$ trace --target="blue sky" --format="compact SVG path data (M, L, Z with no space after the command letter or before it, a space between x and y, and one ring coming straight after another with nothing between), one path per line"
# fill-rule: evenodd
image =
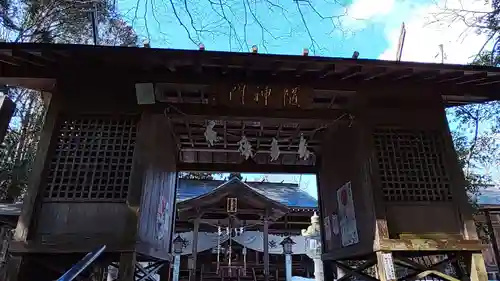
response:
M439 45L444 44L446 62L455 63L467 63L473 55L481 48L485 38L467 29L463 22L452 21L448 15L441 12L443 7L455 8L461 5L468 9L478 11L492 9L481 0L468 0L461 3L457 0L318 0L311 1L273 0L158 0L122 0L117 4L125 18L143 38L149 38L152 46L158 48L197 49L198 45L191 41L203 43L208 50L248 52L252 45L258 45L260 53L291 54L299 55L305 47L318 55L336 57L350 57L355 50L359 52L363 58L379 58L393 60L396 55L397 44L401 23L405 22L407 29L403 60L431 62L439 62ZM195 29L204 31L196 37ZM223 3L223 11L217 3ZM440 19L439 23L434 23L435 19ZM311 36L315 39L312 45ZM226 16L227 20L220 20Z
M401 24L405 22L407 32L402 57L402 61L433 62L440 62L439 45L443 45L445 63L467 64L480 49L485 41L484 35L479 35L468 29L463 22L452 20L449 14L443 13L444 8L460 8L477 11L486 11L492 9L482 0L389 0L314 0L297 2L292 0L179 0L148 1L121 0L118 5L125 18L144 39L148 38L153 48L198 49L198 43L203 43L207 50L248 52L252 45L257 45L260 53L300 55L304 48L308 48L312 54L333 57L351 57L354 51L358 51L361 58L395 60ZM268 181L279 182L297 182L313 196L317 198L315 175L268 175ZM263 174L243 174L248 180L261 179ZM197 36L196 30L206 29Z

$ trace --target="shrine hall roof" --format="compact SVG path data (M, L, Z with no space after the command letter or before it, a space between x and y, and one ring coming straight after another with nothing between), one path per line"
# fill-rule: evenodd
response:
M478 197L478 199L479 203L482 208L491 209L491 208L495 209L499 209L500 207L500 189L496 188L491 188L481 191L481 193Z
M296 208L300 209L304 208L308 209L317 208L318 204L317 200L299 188L298 184L288 183L253 182L244 182L255 191L290 208ZM177 192L177 202L188 200L210 192L226 182L222 180L199 180L179 179L179 186Z

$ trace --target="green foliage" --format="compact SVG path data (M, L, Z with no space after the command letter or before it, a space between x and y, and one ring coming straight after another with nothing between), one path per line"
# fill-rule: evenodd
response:
M89 12L96 10L99 34L99 45L137 45L137 36L131 27L126 24L116 11L115 2L110 0L84 1L56 0L0 0L0 25L2 29L2 39L15 42L35 42L81 44L92 44L93 40L92 31L92 21Z
M500 158L500 144L498 140L500 129L500 101L494 101L486 103L466 105L449 109L448 114L452 124L456 125L452 133L454 143L460 165L464 172L466 188L468 192L470 201L476 211L476 215L481 215L477 199L481 195L481 191L489 187L498 186L498 182L495 180L494 175L498 166ZM500 66L500 57L490 52L482 51L476 58L473 64L489 66ZM489 240L489 230L485 223L480 220L476 220L476 226L480 237L486 244Z
M35 158L39 133L41 130L43 117L45 111L43 103L38 92L24 89L12 89L8 95L16 104L16 110L4 141L0 150L0 201L7 202L14 202L19 200L26 189L31 168Z
M91 12L93 8L92 2L88 1L52 0L0 0L0 39L4 41L82 44L93 44ZM10 88L7 94L16 103L16 110L5 139L0 150L0 201L13 202L21 199L27 187L28 180L35 157L40 132L42 127L45 109L40 92L19 88ZM138 39L137 34L122 18L116 11L114 1L109 0L97 0L95 3L98 26L98 44L105 45L136 46Z

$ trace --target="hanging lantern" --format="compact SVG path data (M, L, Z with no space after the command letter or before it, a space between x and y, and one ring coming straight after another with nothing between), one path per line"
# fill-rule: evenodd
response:
M297 244L289 237L287 237L283 239L283 240L280 244L283 248L283 253L286 255L292 254L293 250L292 251L293 244Z
M308 160L309 156L310 158L311 153L307 148L307 142L303 136L303 134L301 134L300 139L298 151L300 160L301 159Z
M270 155L271 157L271 161L275 161L279 158L280 152L279 146L278 144L278 140L275 138L272 139Z
M242 156L244 156L247 161L249 159L247 158L253 157L253 152L251 143L249 142L245 136L242 136L241 140L238 143L239 146L238 150Z
M215 122L213 121L209 121L204 133L205 138L209 146L214 146L214 145L217 140L217 132L213 130L215 125Z
M184 239L181 238L179 234L173 241L174 251L175 254L181 254L185 243Z

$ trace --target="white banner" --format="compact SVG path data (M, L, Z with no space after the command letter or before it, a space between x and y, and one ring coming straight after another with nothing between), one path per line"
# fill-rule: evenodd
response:
M232 241L236 242L249 249L261 252L263 252L263 233L259 231L248 231L232 238ZM218 239L218 233L199 232L198 237L197 252L202 252L217 247ZM269 254L283 254L283 249L280 244L285 237L277 235L269 234ZM292 248L292 254L306 254L306 242L305 237L299 235L290 236L295 243ZM178 235L185 241L184 247L181 255L187 255L192 253L193 237L193 231L189 232L177 233L174 237ZM227 241L229 236L224 233L220 238L221 244Z
M356 218L355 213L354 202L351 187L351 183L349 182L337 190L337 195L338 211L340 230L342 246L344 247L359 243Z

